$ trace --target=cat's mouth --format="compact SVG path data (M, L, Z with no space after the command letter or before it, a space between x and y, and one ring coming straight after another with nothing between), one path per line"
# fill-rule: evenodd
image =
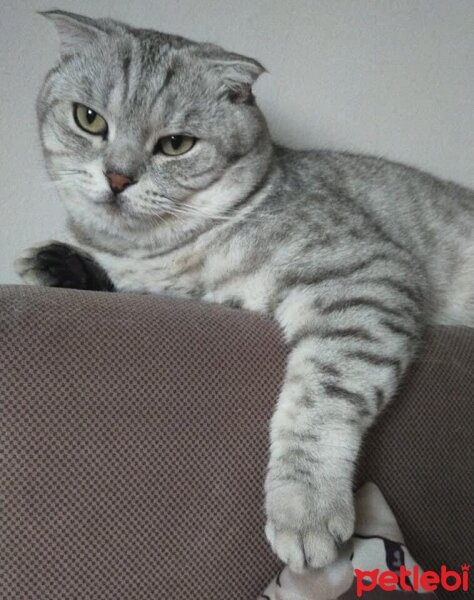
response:
M126 198L121 194L115 194L111 192L107 192L98 197L92 199L93 204L103 210L108 214L119 215L123 215L128 214Z
M104 206L105 209L108 214L118 215L122 215L124 212L124 208L121 202L112 201L111 202L105 203Z
M150 222L150 218L156 224L158 218L160 224L175 220L177 216L171 211L163 209L158 212L156 209L150 215L149 211L144 212L134 205L125 193L115 194L111 192L105 192L89 199L95 209L103 215L116 219L120 219L124 225L132 226Z
M92 201L94 204L99 205L119 204L123 203L123 196L120 194L116 195L110 191L106 191L93 196L88 195L88 199Z

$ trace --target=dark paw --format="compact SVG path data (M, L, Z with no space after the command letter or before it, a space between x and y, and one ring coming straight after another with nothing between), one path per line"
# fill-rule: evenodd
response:
M15 264L16 270L19 276L28 283L52 287L58 287L84 290L107 291L114 291L114 286L104 269L88 254L67 244L53 241L27 250L18 258Z

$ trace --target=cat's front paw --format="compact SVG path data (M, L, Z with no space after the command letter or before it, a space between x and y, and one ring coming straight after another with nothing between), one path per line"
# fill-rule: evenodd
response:
M352 489L334 481L321 482L317 485L310 485L296 481L272 479L269 474L266 486L266 512L267 516L266 535L274 553L295 572L299 572L308 567L321 568L336 560L339 545L351 537L354 529L354 510Z
M31 284L52 287L59 287L86 290L94 290L113 291L113 285L106 273L88 254L74 247L64 243L51 241L24 251L15 262L16 272L24 281Z

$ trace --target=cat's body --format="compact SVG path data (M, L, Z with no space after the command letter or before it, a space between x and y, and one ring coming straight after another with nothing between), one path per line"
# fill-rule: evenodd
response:
M216 218L212 227L189 240L172 242L164 251L160 235L156 241L150 236L144 237L142 244L102 232L87 231L71 221L73 235L82 247L94 255L110 276L117 290L179 295L232 305L273 315L276 303L291 280L306 282L312 277L318 282L322 275L333 273L323 281L333 287L340 278L344 286L350 282L351 267L372 260L364 267L364 276L379 277L393 273L394 263L399 270L396 281L418 289L423 303L424 322L474 324L474 283L464 276L474 272L474 211L473 192L455 184L438 180L415 169L373 157L331 152L298 152L277 147L272 165L259 190L246 199L239 210L228 216ZM324 287L317 292L324 304L332 296L339 298L340 290ZM389 282L385 281L379 284L394 292Z
M324 565L334 558L337 543L350 537L353 527L352 476L362 436L383 407L390 401L414 353L426 322L474 324L474 192L410 168L376 158L329 152L298 152L274 146L249 89L261 68L256 62L211 47L125 27L113 22L95 22L58 12L52 13L66 41L62 67L49 74L37 105L48 169L59 185L80 250L65 250L87 272L87 254L98 263L82 281L95 281L71 287L173 294L264 312L279 322L290 349L286 377L271 426L271 455L266 485L267 535L276 553L294 568ZM19 271L28 281L64 286L64 247L32 249L19 260ZM180 132L197 136L196 146L179 157L154 157L147 117L159 105L155 120L167 135ZM81 102L107 117L110 137L99 140L79 131L68 112L74 102ZM104 173L126 171L130 187L111 195ZM84 95L83 87L94 70L99 94L92 88ZM104 61L102 69L87 69L87 60ZM191 85L193 65L201 78ZM115 84L106 73L118 68ZM179 126L169 124L178 113Z

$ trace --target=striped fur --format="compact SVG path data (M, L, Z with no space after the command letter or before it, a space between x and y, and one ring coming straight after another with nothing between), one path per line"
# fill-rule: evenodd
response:
M370 157L330 152L301 152L274 146L250 88L263 69L259 63L212 46L104 20L96 21L56 11L47 15L57 23L62 42L60 63L48 74L38 100L38 117L46 164L66 206L77 247L81 266L92 257L99 266L92 281L106 281L117 290L177 295L242 307L269 315L278 322L290 347L286 376L271 424L271 452L266 483L267 537L278 556L296 570L324 565L334 559L337 544L349 538L353 529L352 478L363 434L394 394L416 350L423 328L429 322L474 324L474 192L405 166ZM18 261L18 271L27 281L48 285L58 284L44 259L50 245L28 250ZM109 139L93 138L74 125L71 102L81 102L96 109L109 123ZM151 156L159 135L186 133L200 139L191 151L177 158ZM113 202L103 172L110 169L133 174L139 181Z

